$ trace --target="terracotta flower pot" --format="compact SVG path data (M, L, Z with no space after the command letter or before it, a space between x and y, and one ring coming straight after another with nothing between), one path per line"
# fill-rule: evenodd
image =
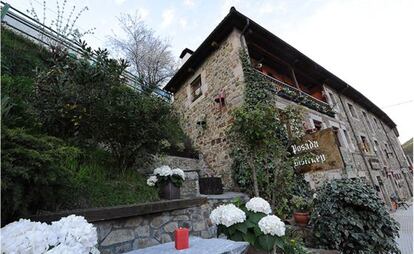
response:
M295 222L300 225L307 225L310 219L310 217L309 212L294 212L293 215Z
M159 194L160 198L163 199L171 200L174 199L179 199L180 197L180 188L175 186L173 183L169 182L168 183L160 185Z

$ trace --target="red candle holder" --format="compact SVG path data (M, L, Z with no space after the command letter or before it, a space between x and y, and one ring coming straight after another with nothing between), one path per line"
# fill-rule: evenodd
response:
M181 228L176 229L174 233L175 237L175 248L178 250L180 250L189 248L189 232L188 228L183 228L179 227Z

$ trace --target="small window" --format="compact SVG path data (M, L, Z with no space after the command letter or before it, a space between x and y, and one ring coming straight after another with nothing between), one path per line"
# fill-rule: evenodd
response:
M370 152L370 148L369 145L368 140L365 136L361 136L361 148L363 152L368 153Z
M379 127L378 124L377 119L375 117L373 118L375 125L375 127L378 128Z
M193 102L197 99L202 95L201 82L201 76L199 75L191 84L191 90L192 102Z
M379 147L379 143L375 140L374 141L374 151L377 152Z
M316 130L318 130L318 131L322 129L323 125L322 126L322 122L315 120L313 120L314 125Z
M350 112L352 116L352 117L357 118L356 112L353 105L348 103L348 107Z
M329 97L331 102L331 106L334 107L338 106L337 105L337 102L335 96L332 94L334 93L328 92Z

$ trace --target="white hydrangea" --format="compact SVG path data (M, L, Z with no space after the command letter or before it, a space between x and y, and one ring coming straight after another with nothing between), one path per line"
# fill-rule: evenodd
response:
M1 245L2 253L42 253L46 252L49 248L49 246L53 246L57 244L57 238L50 228L46 223L35 222L25 219L21 219L18 221L14 222L7 225L1 229Z
M266 214L270 214L272 211L270 205L267 201L262 198L258 197L254 197L247 202L246 205L247 210L254 212L260 212Z
M185 179L185 172L182 170L178 168L176 168L172 170L172 174L175 175L179 175L184 181Z
M147 180L147 185L151 186L155 186L155 185L158 180L159 179L155 176L150 176Z
M238 208L233 204L229 204L225 205L221 205L216 208L211 212L210 217L211 220L214 224L219 225L223 225L227 227L229 227L235 224L244 222L246 219L246 215L242 210Z
M258 222L258 225L261 231L265 234L269 234L273 236L277 235L278 236L280 237L285 235L285 226L284 222L281 221L280 218L275 215L268 215L264 217Z
M60 221L52 222L51 226L56 234L59 242L70 247L75 246L79 244L89 250L93 248L97 243L97 232L95 227L91 224L86 221L84 217L75 215L71 215L58 220Z
M165 165L164 165L160 167L155 169L153 173L155 174L153 175L168 176L172 175L172 171L170 167Z

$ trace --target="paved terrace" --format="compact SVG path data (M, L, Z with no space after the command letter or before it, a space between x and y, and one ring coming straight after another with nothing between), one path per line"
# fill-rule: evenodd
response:
M391 216L397 220L400 224L401 228L400 229L400 236L397 240L400 249L402 254L410 254L414 253L413 250L413 205L411 204L409 208L406 210L403 208L399 208L396 212L391 214Z

